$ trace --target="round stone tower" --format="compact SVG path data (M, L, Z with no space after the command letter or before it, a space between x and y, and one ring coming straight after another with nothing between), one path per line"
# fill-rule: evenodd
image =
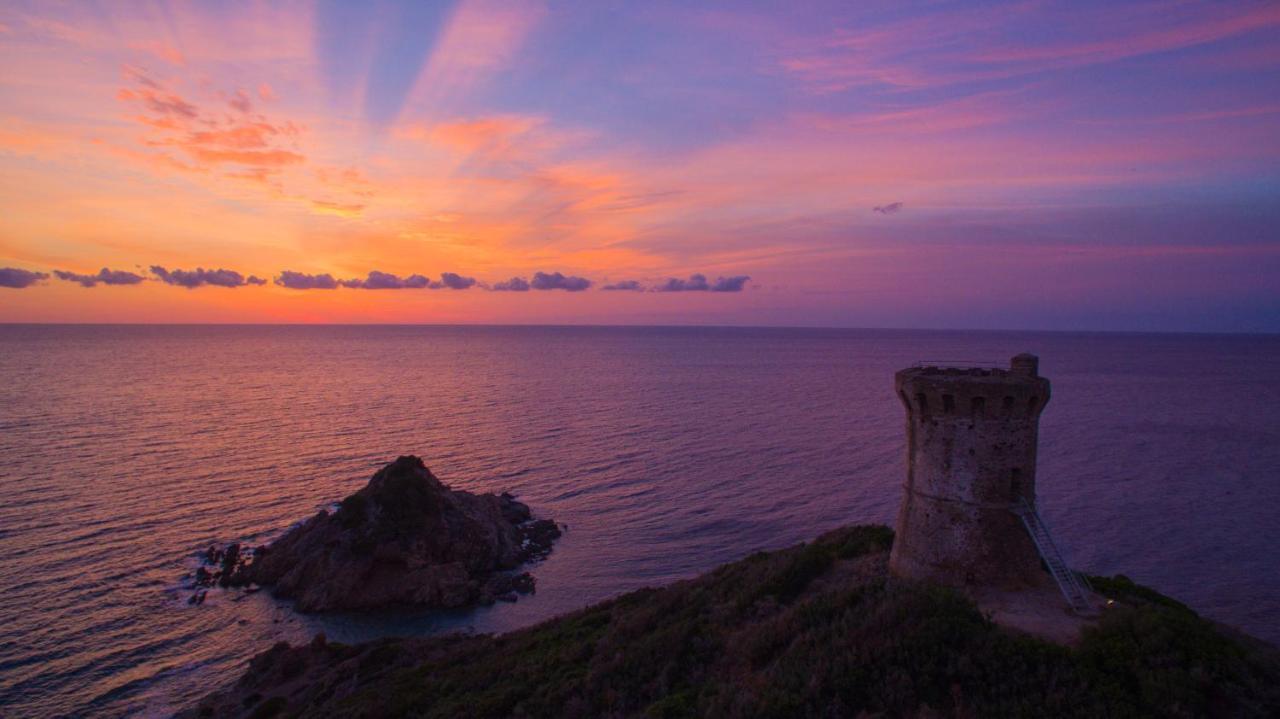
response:
M896 392L907 409L907 477L890 562L893 574L964 587L974 585L1015 588L1037 585L1049 580L1032 539L1012 509L1025 502L1034 506L1038 419L1050 396L1050 382L1038 375L1038 358L1024 353L1013 358L1009 370L916 366L895 373Z

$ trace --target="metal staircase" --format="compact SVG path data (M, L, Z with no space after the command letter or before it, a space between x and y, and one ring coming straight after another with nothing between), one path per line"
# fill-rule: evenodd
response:
M1089 614L1095 610L1089 599L1090 588L1087 579L1069 568L1053 541L1046 526L1033 505L1023 499L1011 508L1017 514L1033 541L1040 555L1072 610L1079 614Z

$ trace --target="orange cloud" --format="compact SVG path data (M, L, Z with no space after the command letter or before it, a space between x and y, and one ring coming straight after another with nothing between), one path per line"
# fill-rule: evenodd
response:
M142 140L145 145L156 148L172 147L187 155L194 163L194 169L209 171L224 165L234 166L223 176L235 179L246 179L270 185L279 191L279 183L272 180L271 175L282 168L305 163L307 159L295 146L302 130L291 121L273 121L261 115L251 115L247 95L242 91L235 92L227 101L239 114L220 113L203 109L137 68L129 68L128 73L133 84L117 91L117 99L141 107L146 113L134 118L153 132ZM166 162L177 169L187 167L163 151L146 158L149 162Z
M179 116L190 119L195 119L198 115L197 108L177 95L164 91L153 85L149 79L141 78L139 81L142 87L131 89L121 89L117 95L118 99L131 102L136 101L140 102L153 113L165 116Z
M263 168L280 167L304 162L305 158L300 154L284 150L247 150L212 148L190 145L182 148L195 159L206 164L232 163Z
M49 151L56 148L65 149L72 144L71 140L62 133L50 129L44 126L33 124L15 117L5 117L0 124L0 149L21 154L32 155Z
M321 200L312 200L311 204L319 213L328 214L344 217L358 217L366 205L355 203L343 203Z
M162 60L176 66L182 66L186 64L186 60L182 52L167 42L156 40L158 41L141 42L137 42L130 44L131 48L147 52Z
M542 120L537 117L513 115L501 115L441 123L418 133L425 133L435 142L462 150L472 152L497 148L511 148L512 144L535 128L542 124Z
M187 137L188 142L192 144L212 146L223 146L244 149L268 147L275 136L283 134L296 137L298 130L290 122L280 128L266 122L250 122L248 123L229 126L223 129L191 132Z

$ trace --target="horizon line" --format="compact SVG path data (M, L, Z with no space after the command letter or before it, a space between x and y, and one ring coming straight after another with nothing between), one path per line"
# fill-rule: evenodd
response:
M599 329L728 329L751 330L818 330L908 332L1072 334L1237 336L1246 337L1280 337L1280 331L1148 330L1126 329L1067 329L902 327L880 326L703 324L617 324L595 323L504 323L358 322L44 322L0 321L0 327L311 327L415 327L448 328L533 328L562 329L566 328Z

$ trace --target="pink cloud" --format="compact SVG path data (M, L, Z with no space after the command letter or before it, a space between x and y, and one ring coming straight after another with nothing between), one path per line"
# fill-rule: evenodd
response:
M1191 4L1172 9L1162 3L1135 6L1117 6L1091 10L1071 5L1049 10L1036 2L977 10L947 10L871 27L840 27L809 47L798 47L779 61L782 68L814 92L827 93L874 85L901 88L924 88L968 82L1016 77L1049 70L1101 64L1138 56L1196 46L1280 25L1280 7L1271 2L1243 8L1226 4ZM1075 37L1049 44L1010 43L1005 39L1023 34L1019 24L1030 17L1042 24L1057 17L1058 31Z
M247 114L253 111L252 103L248 94L242 89L238 89L230 97L227 102L230 107L244 114Z
M130 48L146 52L172 65L183 66L187 63L182 52L171 44L165 41L154 40L131 43Z
M1266 28L1280 26L1280 5L1265 3L1241 12L1228 6L1215 4L1206 7L1204 12L1164 28L1144 29L1159 24L1165 10L1157 6L1147 6L1140 22L1126 23L1120 26L1141 28L1136 32L1118 34L1106 39L1084 39L1074 42L1032 46L1026 45L1008 45L974 54L971 59L980 62L1002 64L1030 64L1037 67L1062 67L1105 63L1125 58L1199 45ZM1104 21L1094 24L1099 27L1115 25Z
M513 60L524 44L526 38L546 11L541 4L525 0L462 0L447 22L411 94L411 106L431 116L442 109L450 113L477 87Z
M265 173L281 167L304 163L306 158L294 148L280 145L297 138L300 131L292 122L273 122L260 115L247 118L251 109L246 92L238 91L229 97L228 104L240 112L238 116L227 116L204 110L141 71L134 69L129 72L134 86L119 89L117 99L140 106L149 113L136 119L156 132L144 142L152 147L175 147L186 153L200 166L207 168L223 164L234 164L256 169L247 176L239 169L236 176L262 180Z

